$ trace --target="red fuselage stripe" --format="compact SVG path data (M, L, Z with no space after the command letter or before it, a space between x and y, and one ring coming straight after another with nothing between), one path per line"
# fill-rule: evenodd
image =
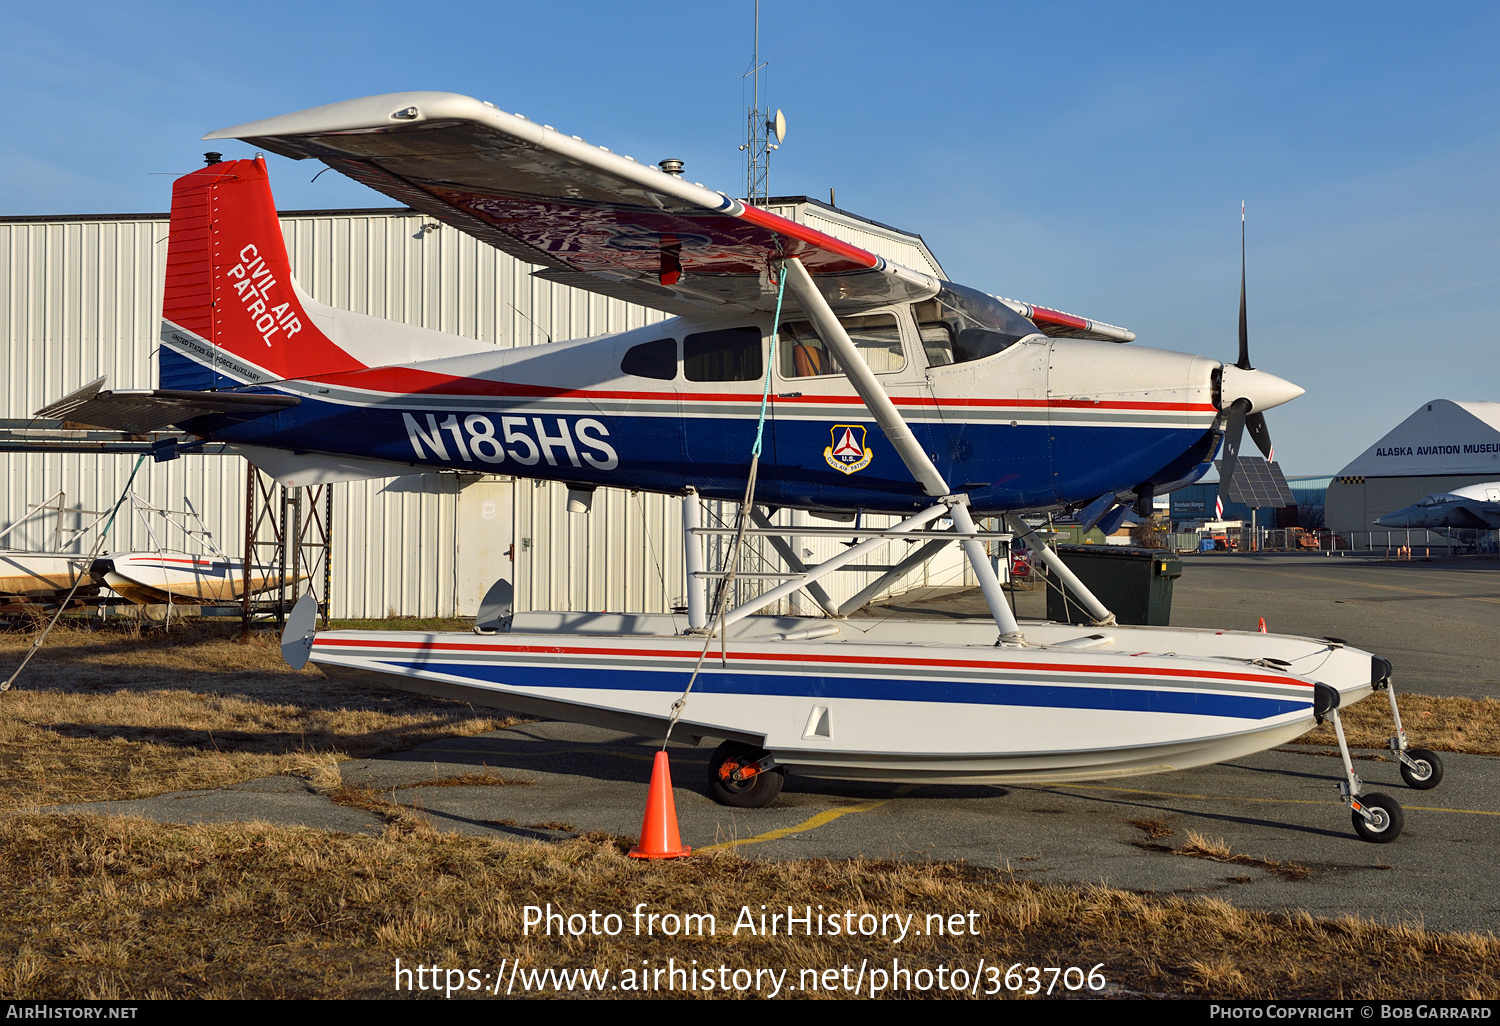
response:
M762 397L757 393L636 392L595 389L572 389L450 376L409 368L388 367L326 375L308 380L376 392L395 397L406 396L430 398L483 395L519 398L560 399L576 398L588 400L611 399L650 402L704 402L759 404ZM1099 401L1084 399L1003 399L892 397L895 405L915 408L932 407L1056 408L1185 412L1218 412L1210 403ZM771 402L806 405L864 405L859 396L823 395L778 397L773 394Z
M184 564L201 567L227 566L223 561L219 562L167 557L139 556L120 561L116 565L154 567L164 563L169 564Z
M927 667L949 667L974 670L1005 670L1161 677L1188 676L1218 680L1312 687L1310 683L1291 678L1204 670L1190 673L1159 667L1115 667L1049 663L989 662L947 659L828 655L811 656L798 653L760 653L736 652L727 654L731 658L753 661L847 665L881 665ZM572 648L561 646L495 645L318 638L314 647L346 647L403 650L410 652L486 652L498 655L527 654L570 656L602 656L696 660L698 656L694 651L617 648Z

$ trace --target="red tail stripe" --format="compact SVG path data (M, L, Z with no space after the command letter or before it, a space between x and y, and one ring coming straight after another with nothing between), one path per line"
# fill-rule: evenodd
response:
M163 317L227 352L280 378L292 378L359 369L364 366L315 327L293 289L289 261L263 158L211 164L174 182Z

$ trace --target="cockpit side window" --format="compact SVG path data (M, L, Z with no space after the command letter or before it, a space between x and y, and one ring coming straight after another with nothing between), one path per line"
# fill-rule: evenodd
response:
M869 368L876 373L889 373L903 370L906 362L896 318L890 313L839 317L840 323ZM808 321L785 321L779 327L780 370L784 378L816 376L842 373L842 369L834 355Z
M1033 323L993 297L967 287L945 282L936 297L913 305L913 311L930 367L936 367L979 360L999 353L1021 339L1038 331Z
M623 356L620 369L626 374L663 380L673 380L677 375L677 344L675 338L666 338L632 346Z

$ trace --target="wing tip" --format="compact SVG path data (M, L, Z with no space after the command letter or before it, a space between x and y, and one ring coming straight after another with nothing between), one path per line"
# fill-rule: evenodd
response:
M445 116L464 116L473 112L472 108L496 110L494 106L464 94L435 91L413 91L383 94L335 102L211 131L203 136L202 140L254 139L268 136L305 135L415 124Z

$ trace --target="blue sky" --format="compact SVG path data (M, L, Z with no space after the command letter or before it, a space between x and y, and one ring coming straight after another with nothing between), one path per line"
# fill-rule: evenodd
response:
M1303 384L1309 393L1269 417L1288 474L1332 473L1430 398L1499 400L1500 266L1500 6L1481 4L904 4L763 0L761 30L770 105L786 110L790 131L772 166L772 193L838 194L839 206L923 234L955 281L1128 326L1147 344L1232 359L1237 311L1239 202L1248 202L1250 333L1255 364ZM416 88L465 92L644 160L683 157L690 178L733 193L743 189L744 72L750 63L751 2L702 4L170 3L29 5L8 15L0 67L9 123L0 156L0 214L163 211L173 175L198 166L207 130L350 97ZM387 200L331 172L310 183L317 166L271 158L281 207L384 206Z

